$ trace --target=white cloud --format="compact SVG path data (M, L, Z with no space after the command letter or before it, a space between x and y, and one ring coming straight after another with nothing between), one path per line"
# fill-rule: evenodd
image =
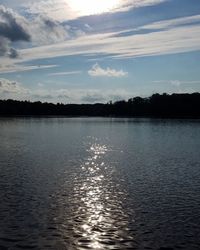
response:
M81 71L69 71L65 72L59 72L47 74L50 76L60 76L71 75L80 74L83 72Z
M124 70L120 70L118 71L114 69L108 67L105 69L101 68L98 63L97 63L92 66L92 67L88 72L88 73L90 76L99 77L123 77L128 75L128 73L123 71Z
M1 97L6 96L6 97L8 96L9 98L22 95L22 94L26 94L27 93L27 89L24 88L21 84L21 83L15 81L11 81L7 79L1 78L0 79L0 95Z

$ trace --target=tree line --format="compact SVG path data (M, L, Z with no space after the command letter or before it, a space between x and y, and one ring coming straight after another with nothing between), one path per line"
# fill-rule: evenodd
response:
M96 116L141 117L151 117L174 118L200 118L200 93L184 94L172 94L170 95L165 93L163 94L154 94L148 98L136 97L132 98L127 101L123 100L114 102L110 102L105 104L101 103L91 104L65 104L59 103L55 104L51 103L34 102L26 101L20 101L8 99L9 100L0 100L0 116Z

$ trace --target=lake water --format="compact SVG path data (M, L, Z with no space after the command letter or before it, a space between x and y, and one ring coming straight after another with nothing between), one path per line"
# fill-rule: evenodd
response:
M1 118L0 123L0 250L27 249L53 249L57 250L96 249L104 250L109 249L185 249L189 250L200 249L200 121L187 120L119 119L103 118Z

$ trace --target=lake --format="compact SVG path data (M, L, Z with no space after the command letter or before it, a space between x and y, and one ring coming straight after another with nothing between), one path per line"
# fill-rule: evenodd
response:
M53 249L57 250L108 249L185 249L189 250L200 249L200 120L127 119L123 118L0 118L0 249Z

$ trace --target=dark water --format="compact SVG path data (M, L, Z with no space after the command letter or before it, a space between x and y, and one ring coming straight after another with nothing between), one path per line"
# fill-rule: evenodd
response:
M200 249L200 121L128 119L79 118L73 119L57 118L41 119L0 119L0 249L53 249L57 250L92 249L185 249L189 250Z

